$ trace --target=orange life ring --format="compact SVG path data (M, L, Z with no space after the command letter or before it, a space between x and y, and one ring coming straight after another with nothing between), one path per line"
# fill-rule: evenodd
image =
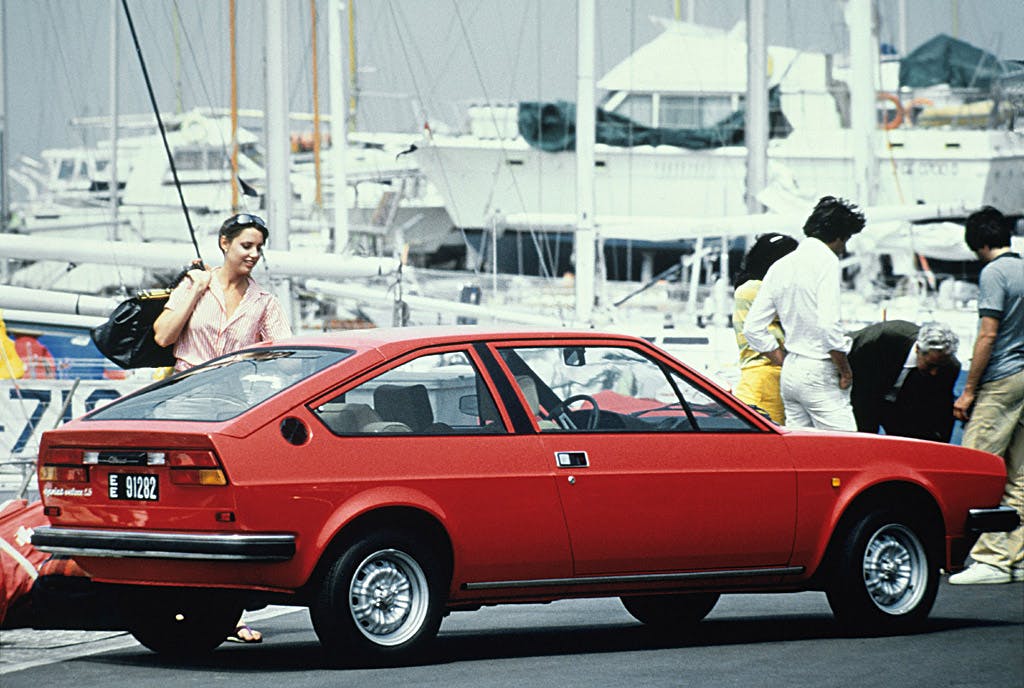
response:
M879 92L875 100L891 102L895 107L895 116L890 120L885 120L879 125L881 129L890 130L898 128L902 123L905 116L905 110L898 96L894 94L886 92Z

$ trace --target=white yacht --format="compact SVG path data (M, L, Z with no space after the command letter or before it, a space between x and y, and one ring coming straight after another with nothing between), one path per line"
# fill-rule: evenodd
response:
M1024 120L1019 92L1016 113L1007 101L995 104L977 89L957 91L941 85L919 90L900 89L898 61L882 62L876 80L879 125L873 139L877 205L962 202L967 208L989 203L1014 214L1024 210ZM572 216L575 209L576 167L573 149L551 153L527 141L520 132L531 114L520 105L471 107L467 134L427 136L417 152L421 168L442 193L457 227L485 228L502 216ZM743 24L730 31L659 19L663 32L612 69L596 84L607 93L600 108L612 118L622 116L644 127L709 130L742 108L747 85L747 49ZM857 199L849 99L851 75L844 56L807 52L780 46L768 46L768 84L777 89L781 117L773 118L773 135L767 146L769 188L779 188L811 202L825 193ZM747 148L732 143L691 149L673 145L614 146L599 142L596 146L596 217L670 218L742 215L748 211L744 199Z

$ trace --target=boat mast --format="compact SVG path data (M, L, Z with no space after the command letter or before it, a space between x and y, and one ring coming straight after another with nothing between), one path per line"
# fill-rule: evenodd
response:
M321 164L321 145L319 99L318 46L316 0L310 0L311 23L312 81L313 135L313 149L315 188L315 205L318 212L322 211L323 204Z
M877 193L877 168L874 151L874 141L876 137L876 106L875 75L877 71L877 41L874 28L874 19L870 0L848 0L845 13L848 26L851 74L851 136L853 151L853 172L857 197L853 201L862 206L875 205Z
M238 101L236 44L237 46L236 11L235 0L229 0L229 37L230 69L231 163L232 172L231 187L231 204L232 212L237 212L240 206L239 192L238 141Z
M119 199L118 166L119 95L118 84L118 18L119 4L118 0L110 0L110 47L109 58L110 62L109 83L111 143L109 170L110 174L109 191L110 223L107 238L114 241L118 240L118 209Z
M268 219L274 235L274 245L287 252L290 245L289 229L290 209L289 157L287 67L288 49L284 0L266 0L266 102L267 201ZM295 331L296 319L292 304L290 279L275 280L274 289L285 312L286 318Z
M576 203L577 209L575 239L575 287L576 317L581 324L588 325L592 323L595 297L596 239L594 216L595 197L594 186L595 157L594 152L596 130L594 60L595 2L591 0L578 0L578 12L577 101L576 114Z
M329 0L328 21L329 89L331 120L331 146L329 151L331 172L334 191L334 230L333 239L329 244L334 252L342 252L346 248L348 241L348 217L346 175L347 123L346 119L342 49L341 14L344 8L344 0ZM348 0L351 7L352 0Z
M769 121L767 85L767 62L765 22L766 8L765 0L747 0L747 78L745 140L747 153L746 204L749 214L759 214L763 212L762 205L756 197L766 187L767 169L767 150ZM723 253L727 255L727 246L723 246Z

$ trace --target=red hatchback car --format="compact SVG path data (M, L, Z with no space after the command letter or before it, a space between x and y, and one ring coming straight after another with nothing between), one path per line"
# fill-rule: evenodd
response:
M302 337L239 351L142 389L42 436L38 482L52 526L36 530L33 541L42 550L71 555L98 581L123 584L130 629L140 642L158 652L181 655L213 650L233 627L241 610L273 602L309 606L317 635L326 647L366 661L405 661L431 643L445 614L491 604L546 601L570 597L617 596L639 621L672 631L703 619L724 592L824 590L841 624L872 633L906 631L926 619L935 598L941 570L957 568L977 532L1014 529L1019 516L1000 505L1006 469L1000 457L964 448L890 437L784 430L644 339L591 332L424 328L370 330Z

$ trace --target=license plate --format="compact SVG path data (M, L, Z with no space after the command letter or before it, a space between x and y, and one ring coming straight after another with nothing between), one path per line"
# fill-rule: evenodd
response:
M159 497L158 482L158 476L150 474L126 473L111 473L108 477L108 495L110 499L117 500L158 501Z

